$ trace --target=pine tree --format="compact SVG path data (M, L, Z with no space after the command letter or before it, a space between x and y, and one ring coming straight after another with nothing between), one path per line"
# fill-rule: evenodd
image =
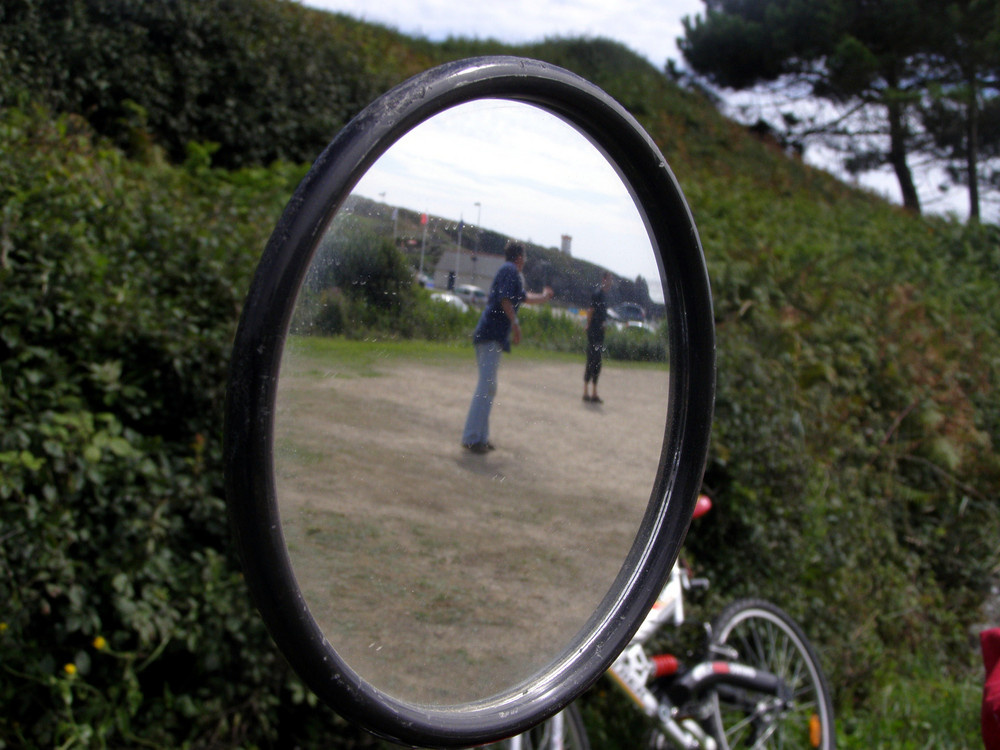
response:
M838 116L823 122L804 121L791 112L785 123L793 137L838 136L848 151L847 166L861 170L889 164L895 172L906 208L919 213L920 202L908 161L909 154L921 145L915 118L924 95L926 57L921 57L934 33L936 18L921 11L921 0L835 0L819 3L808 0L706 0L707 15L684 20L685 35L680 48L692 68L715 85L743 90L768 82L779 82L790 90L800 90L836 105ZM865 136L887 136L889 146L872 148Z

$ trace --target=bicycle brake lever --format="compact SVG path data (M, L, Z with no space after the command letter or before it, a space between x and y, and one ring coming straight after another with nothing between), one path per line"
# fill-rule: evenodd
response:
M710 643L708 649L711 655L727 661L737 661L739 657L739 652L734 647L724 644Z

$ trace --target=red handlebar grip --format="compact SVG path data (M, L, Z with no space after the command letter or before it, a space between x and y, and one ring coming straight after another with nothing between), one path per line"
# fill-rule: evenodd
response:
M675 656L668 654L653 656L654 673L654 677L662 677L672 675L677 673L679 666L679 661Z

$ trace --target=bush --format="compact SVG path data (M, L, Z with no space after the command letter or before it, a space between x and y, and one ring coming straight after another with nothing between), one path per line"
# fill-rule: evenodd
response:
M306 701L304 691L276 654L258 617L250 606L228 539L221 470L221 411L229 346L254 258L301 170L216 173L195 162L182 170L129 164L113 149L92 146L89 131L73 118L50 119L46 112L7 110L0 113L0 202L2 237L0 316L0 530L0 597L7 605L0 621L0 746L23 747L134 745L187 746L233 745L316 731L312 723L281 724Z
M522 332L521 346L550 351L570 352L584 354L586 346L586 338L584 330L580 323L568 317L564 314L555 312L549 305L534 306L522 305L518 314Z
M340 335L357 339L374 336L444 341L457 340L471 335L477 320L476 311L463 312L449 305L431 298L431 292L417 285L405 256L386 239L365 224L344 221L336 233L325 237L310 267L305 285L296 306L292 327L296 332L329 336Z
M931 220L916 221L857 201L826 208L797 197L766 203L734 182L729 196L702 220L709 258L725 256L712 270L718 326L718 397L706 483L719 509L688 541L721 591L774 598L802 622L819 645L842 706L862 702L915 650L946 673L967 654L965 628L975 622L996 571L1000 513L992 500L998 489L996 434L986 396L997 376L996 344L997 289L986 281L996 231L953 227ZM731 222L725 204L759 212L759 223ZM961 265L951 263L947 249L952 242L975 248Z
M83 114L96 130L130 151L150 134L174 162L183 162L189 141L218 143L217 163L230 167L268 164L277 159L311 161L345 122L390 85L425 66L406 59L397 34L275 0L180 0L150 3L143 0L90 0L68 3L63 0L9 0L0 11L0 47L6 59L4 82L0 84L0 106L17 103L20 91L30 91L56 111Z
M609 327L605 337L606 356L612 359L627 361L648 362L666 362L668 358L668 344L665 329L655 332L643 328L631 327L620 329Z
M93 144L82 120L6 108L0 120L0 376L0 594L10 605L0 624L0 706L0 743L19 746L83 743L129 745L136 736L166 745L317 742L326 726L274 655L246 602L225 539L219 465L220 410L229 343L250 266L301 171L285 166L223 174L209 165L259 163L284 154L310 160L349 113L432 56L503 50L496 43L400 44L400 36L284 3L13 0L0 10L0 106L44 96L60 112L79 110L137 158ZM718 509L689 537L689 548L721 599L749 593L774 599L802 621L821 650L841 707L892 709L881 697L915 652L944 680L965 679L966 635L1000 566L998 353L1000 234L996 228L909 217L773 151L618 45L557 40L515 49L580 71L632 108L663 151L687 194L709 261L718 325L719 394L706 482ZM396 306L345 292L303 293L302 321L347 335L448 336L469 340L477 313L457 314L407 286ZM582 333L543 311L524 310L525 344L583 352ZM161 149L183 169L159 167ZM594 280L587 272L572 293L581 295Z

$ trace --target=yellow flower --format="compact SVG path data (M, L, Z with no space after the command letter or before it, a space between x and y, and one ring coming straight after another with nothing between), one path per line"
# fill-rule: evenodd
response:
M106 639L102 636L98 636L94 638L92 644L93 648L99 651L104 649L107 645Z
M5 633L8 628L8 624L5 622L0 622L0 633Z
M71 663L64 664L64 670L68 676L74 676L77 672L77 668L75 664Z

